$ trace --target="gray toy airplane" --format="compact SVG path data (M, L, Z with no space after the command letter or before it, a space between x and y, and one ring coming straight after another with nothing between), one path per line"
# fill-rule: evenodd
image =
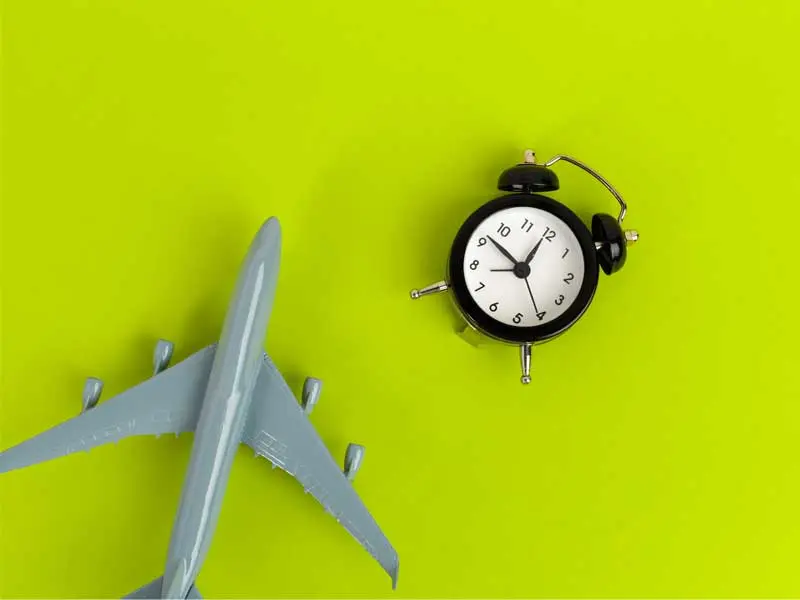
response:
M275 292L280 258L281 229L275 217L266 220L257 233L244 260L218 343L207 347L168 369L174 345L161 339L155 347L154 377L98 405L103 385L99 379L89 378L84 389L82 414L0 453L0 474L135 435L194 432L194 440L171 537L163 575L131 593L127 598L201 598L195 582L211 543L235 454L242 442L294 477L362 544L391 577L395 589L399 566L398 556L350 484L363 460L364 447L351 443L347 448L343 470L339 468L307 418L320 395L321 381L307 377L303 390L301 408L276 366L262 349Z

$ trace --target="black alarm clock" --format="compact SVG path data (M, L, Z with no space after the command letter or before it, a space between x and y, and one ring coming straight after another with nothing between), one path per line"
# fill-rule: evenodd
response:
M499 177L498 188L509 193L485 203L467 217L455 236L447 263L447 279L410 293L412 299L449 290L459 313L465 320L465 333L508 344L520 345L522 384L529 384L532 345L549 341L566 331L585 313L593 298L598 284L600 268L608 275L619 271L626 262L627 246L638 240L638 232L621 228L628 207L620 195L598 172L571 157L558 155L544 163L537 163L533 152L527 149L523 162L504 171ZM602 183L617 199L621 209L617 217L602 213L593 215L590 229L569 207L541 193L559 189L559 179L550 166L562 160L581 168Z

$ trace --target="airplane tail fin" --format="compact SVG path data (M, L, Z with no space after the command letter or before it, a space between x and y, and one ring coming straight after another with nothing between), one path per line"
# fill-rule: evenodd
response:
M124 599L143 599L154 600L163 598L162 594L163 576L150 582L128 594ZM188 599L197 599L202 600L199 590L194 584L190 589L186 597ZM181 600L179 599L170 599L173 600Z

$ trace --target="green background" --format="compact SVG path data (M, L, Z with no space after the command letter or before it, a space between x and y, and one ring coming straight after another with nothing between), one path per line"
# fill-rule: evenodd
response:
M277 214L285 232L278 292L266 346L296 391L307 373L325 379L325 390L311 419L336 458L355 440L368 449L355 486L399 552L401 565L398 591L365 551L291 479L241 449L199 588L208 597L800 596L797 568L800 500L797 281L798 166L797 2L789 1L439 2L6 0L3 15L2 449L77 414L85 376L103 377L108 397L148 377L156 338L175 340L177 360L216 340L241 258L261 220ZM514 347L472 348L456 336L446 296L411 302L408 290L442 279L448 246L464 217L497 194L495 178L529 146L543 159L562 152L588 162L618 187L630 205L625 224L642 234L620 274L602 278L591 309L568 334L535 350L532 386L521 386ZM0 593L4 597L117 597L160 575L192 437L134 439L0 476ZM552 195L586 218L618 209L604 189L575 168L557 166L563 188Z

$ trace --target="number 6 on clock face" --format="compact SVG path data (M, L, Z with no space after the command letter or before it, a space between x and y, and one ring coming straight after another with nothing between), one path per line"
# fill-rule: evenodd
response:
M459 304L467 319L494 337L508 342L535 342L553 337L568 327L583 314L591 301L597 284L598 270L595 249L591 234L577 216L564 206L546 197L533 194L513 194L496 199L483 206L464 223L455 240L449 262L450 282Z

